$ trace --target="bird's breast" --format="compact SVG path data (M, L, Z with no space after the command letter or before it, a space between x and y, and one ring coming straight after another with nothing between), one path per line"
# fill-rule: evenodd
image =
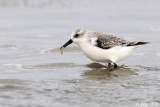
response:
M106 52L105 53L104 49L99 48L89 43L80 43L82 44L78 44L83 53L90 59L94 61L103 62L110 62L110 61L107 56L108 56Z
M108 49L103 49L93 45L89 43L80 43L82 44L78 44L83 53L89 58L94 61L103 62L117 62L125 59L130 56L132 52L135 48L134 47L130 47L118 46Z

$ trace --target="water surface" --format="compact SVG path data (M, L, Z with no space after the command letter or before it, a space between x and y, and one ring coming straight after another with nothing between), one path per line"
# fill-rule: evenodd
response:
M79 1L69 0L65 1L61 0L37 0L33 1L19 0L12 0L12 2L0 0L0 51L0 106L7 107L76 107L81 107L85 106L96 107L112 107L123 106L121 107L141 106L141 104L150 105L160 107L160 45L159 47L160 39L160 23L159 2L158 0L150 1L143 1L134 0L130 1L126 0L92 0L85 0ZM94 62L90 60L79 50L78 46L73 44L69 47L65 49L63 55L60 54L59 49L70 37L71 32L78 28L89 29L116 35L125 39L133 41L147 41L151 44L140 47L136 50L133 56L124 61L117 63L120 67L118 69L111 71L105 66L108 64Z

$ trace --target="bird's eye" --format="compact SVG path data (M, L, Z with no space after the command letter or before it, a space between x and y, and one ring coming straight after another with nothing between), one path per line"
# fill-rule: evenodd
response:
M77 37L80 35L76 34L74 36L75 38L79 38Z

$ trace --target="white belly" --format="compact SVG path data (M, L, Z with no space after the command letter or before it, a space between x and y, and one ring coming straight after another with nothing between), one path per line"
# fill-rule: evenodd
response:
M118 46L108 49L103 49L95 46L88 43L82 43L80 44L79 45L79 46L85 55L89 58L94 61L103 62L117 62L125 59L130 56L135 48L137 48L137 46L131 46L127 47L123 46Z

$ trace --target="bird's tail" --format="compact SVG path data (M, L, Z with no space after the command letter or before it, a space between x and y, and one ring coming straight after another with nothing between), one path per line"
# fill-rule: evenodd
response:
M149 44L149 42L137 42L137 43L133 45L142 45Z
M149 44L149 42L139 42L135 43L132 42L126 46L135 46L142 45Z

